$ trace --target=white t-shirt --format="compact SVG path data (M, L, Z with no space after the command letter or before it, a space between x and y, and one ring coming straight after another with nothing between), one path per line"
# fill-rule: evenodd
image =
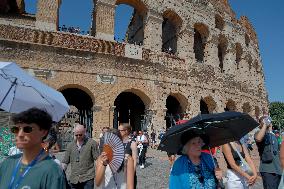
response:
M126 175L125 177L125 173L122 169L120 172L112 173L111 169L110 168L108 164L106 167L104 179L100 186L97 188L102 189L125 189L127 188L126 183L126 179L125 181Z

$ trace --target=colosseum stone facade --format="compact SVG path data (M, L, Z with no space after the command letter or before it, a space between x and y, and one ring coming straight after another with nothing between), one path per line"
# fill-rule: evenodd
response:
M8 8L9 1L3 1L0 5L0 61L9 61L16 62L30 73L57 90L63 93L70 105L74 105L79 111L82 120L93 128L92 134L96 138L103 126L117 127L118 122L130 122L136 131L146 126L157 130L170 125L173 117L188 115L193 116L200 113L211 113L232 110L246 112L255 118L268 109L268 102L258 42L256 33L246 16L237 19L227 0L94 0L91 31L89 36L58 31L60 0L37 0L37 11L35 15L25 14L24 0L13 0L15 6ZM114 40L114 21L115 7L120 4L126 4L132 6L135 10L129 25L125 42L119 42Z

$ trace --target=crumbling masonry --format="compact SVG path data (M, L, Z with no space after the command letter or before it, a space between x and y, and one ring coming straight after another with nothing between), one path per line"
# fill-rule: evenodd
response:
M157 130L163 127L169 126L169 117L178 115L182 117L187 114L193 116L199 113L221 112L225 110L235 110L249 113L252 117L257 117L268 109L267 94L264 83L264 76L256 33L249 21L244 16L237 20L234 13L226 0L183 0L98 0L94 1L91 31L91 36L81 35L58 31L58 16L61 0L37 0L37 15L26 14L24 8L24 0L14 0L13 6L6 6L10 4L4 0L0 5L0 61L12 61L17 63L30 73L57 90L62 92L69 102L80 110L89 109L92 113L91 124L93 128L93 136L98 136L102 127L107 126L116 127L118 122L130 122L135 130L141 129L140 122L151 121L150 127ZM115 7L120 4L127 4L135 8L127 33L126 41L122 43L116 42L114 38L114 21Z

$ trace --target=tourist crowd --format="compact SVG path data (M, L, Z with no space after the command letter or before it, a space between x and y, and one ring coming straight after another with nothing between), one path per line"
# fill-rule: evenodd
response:
M56 157L56 153L61 150L57 142L56 134L52 129L52 120L50 115L44 111L36 108L32 108L13 116L14 126L10 130L15 136L16 146L10 149L10 156L0 164L0 188L54 188L58 189L65 188L79 189L108 188L137 188L137 176L136 172L137 166L141 169L147 168L146 158L148 147L156 149L166 132L164 128L157 132L153 130L149 133L145 131L132 131L132 127L127 123L121 123L117 129L103 128L98 142L87 136L85 127L77 122L74 126L74 140L68 145L61 163ZM168 153L169 160L172 167L169 179L169 189L179 188L184 189L198 188L202 189L225 188L222 179L226 174L228 189L246 189L255 184L259 173L262 179L264 189L280 189L284 188L282 177L284 162L284 145L281 146L281 135L273 132L270 116L265 115L259 118L259 128L252 137L246 137L239 141L233 141L213 149L206 147L209 143L209 137L203 133L196 132L191 130L183 133L180 141L183 147L176 160L177 154ZM117 137L123 146L122 162L115 171L111 164L113 156L116 152L106 150L105 146L107 133L111 133ZM221 150L228 168L226 172L220 169L214 155ZM253 140L258 150L260 160L259 171L249 154L253 147ZM65 172L69 164L71 168L71 173L68 181ZM176 127L186 121L183 120L175 120Z

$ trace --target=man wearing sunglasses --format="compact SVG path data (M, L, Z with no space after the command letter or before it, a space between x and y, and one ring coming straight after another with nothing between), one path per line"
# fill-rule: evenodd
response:
M45 111L36 108L32 108L11 117L15 125L11 128L11 132L15 135L16 147L22 150L23 153L12 156L3 161L0 167L0 188L6 189L25 188L38 188L47 189L51 188L66 189L65 178L61 169L48 154L46 154L42 148L41 144L43 140L47 135L51 127L52 121L51 116Z
M66 169L68 164L71 163L71 170L70 181L72 189L94 189L95 167L95 161L99 155L99 151L97 143L93 139L86 137L86 130L84 126L76 123L74 130L74 136L75 140L68 145L62 162L64 166L64 169Z

